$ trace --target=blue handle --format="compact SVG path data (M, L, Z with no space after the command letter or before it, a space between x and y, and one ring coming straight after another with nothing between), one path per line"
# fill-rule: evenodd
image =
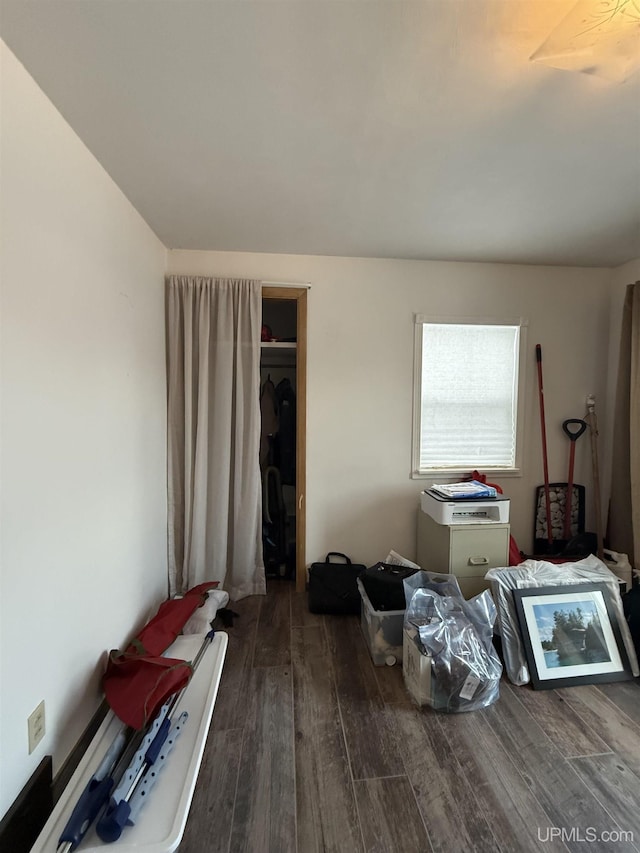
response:
M131 813L130 796L110 805L98 822L96 829L101 840L108 843L119 839ZM143 764L140 769L139 774L155 763L161 753L171 727L171 720L165 718L159 728L156 735L146 751Z
M107 800L113 787L114 781L110 776L100 780L92 779L87 786L80 797L59 839L59 843L70 843L72 851L78 846L98 813Z
M145 759L147 766L153 765L156 761L168 736L171 725L171 719L165 718L153 741L150 745L145 755Z
M134 793L130 799L131 810L128 821L129 825L135 825L140 811L149 794L154 786L162 769L168 758L168 757L188 718L188 712L184 711L180 716L178 720L172 728L167 738L163 749L158 757L157 763L153 769L148 769L145 773Z
M154 718L142 741L135 755L131 761L125 772L120 779L118 784L112 795L112 804L124 800L134 781L144 767L146 753L160 728L163 720L168 716L171 700L164 704L158 713Z
M127 823L131 810L129 802L122 800L115 805L109 807L96 825L96 830L99 837L103 842L109 843L117 841L120 837L124 828Z

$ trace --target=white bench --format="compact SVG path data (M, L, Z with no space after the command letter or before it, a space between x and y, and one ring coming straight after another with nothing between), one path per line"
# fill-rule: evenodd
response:
M102 843L92 825L77 849L78 853L135 853L174 853L182 839L216 699L228 641L227 633L216 632L176 709L180 713L187 710L189 717L167 760L135 826L126 826L119 840L111 844ZM123 724L110 710L96 733L75 772L30 853L56 853L60 836L76 803ZM165 654L170 657L193 661L206 635L179 636Z

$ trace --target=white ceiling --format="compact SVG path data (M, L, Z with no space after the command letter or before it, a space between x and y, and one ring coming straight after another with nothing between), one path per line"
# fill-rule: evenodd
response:
M612 266L640 256L640 72L622 84L529 62L530 56L575 2L567 0L209 0L1 0L1 36L164 243L172 248L381 257Z

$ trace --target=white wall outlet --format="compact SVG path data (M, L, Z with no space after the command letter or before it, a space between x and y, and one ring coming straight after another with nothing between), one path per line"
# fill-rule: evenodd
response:
M32 713L28 718L28 732L29 754L31 754L39 743L43 738L45 733L45 704L43 700Z

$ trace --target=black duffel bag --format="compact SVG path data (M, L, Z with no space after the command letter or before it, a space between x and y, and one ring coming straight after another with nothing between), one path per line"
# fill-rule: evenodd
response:
M403 580L415 573L417 569L399 565L379 562L364 571L360 577L361 582L375 611L398 611L406 609L404 586Z
M328 552L324 562L316 562L311 565L309 571L308 596L308 604L310 612L318 614L360 614L361 599L356 581L361 572L366 568L363 564L354 564L346 555L339 552ZM331 557L341 557L345 562L331 562Z

